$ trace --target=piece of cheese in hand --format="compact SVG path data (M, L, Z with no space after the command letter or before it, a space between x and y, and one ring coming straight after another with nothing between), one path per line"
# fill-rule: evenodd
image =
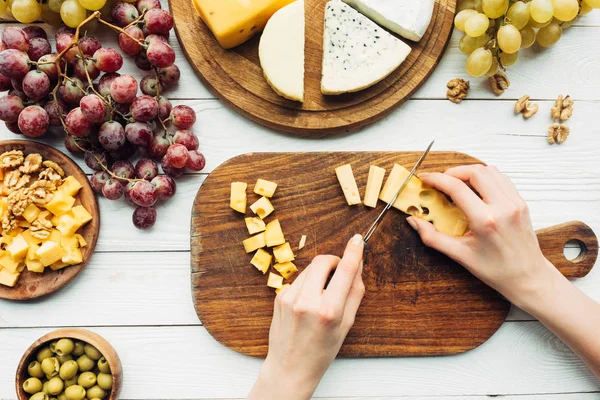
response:
M267 286L272 287L270 288L278 289L282 287L283 285L283 277L273 273L269 273L268 281L267 282Z
M304 55L305 29L304 0L298 0L276 12L269 20L261 37L259 48L259 57L265 78L269 84L277 94L285 98L295 101L304 102Z
M370 166L366 189L364 199L364 205L373 208L377 207L377 203L383 182L385 174L385 169L381 168L377 166Z
M264 248L266 244L265 239L265 234L264 232L257 235L256 235L244 240L242 243L246 252L246 253L250 253L260 248Z
M454 236L463 236L468 229L468 223L465 215L458 207L447 199L444 194L423 184L418 178L413 176L402 191L393 206L407 214L415 216L430 222L441 232ZM395 164L380 194L380 199L388 204L410 173L408 170L397 164Z
M267 22L276 11L285 6L293 2L295 0L193 0L194 7L201 18L213 33L221 46L226 49L235 47L245 42L253 36L263 30Z
M435 0L342 0L380 25L412 41L419 41L425 33L430 23L433 13Z
M335 169L336 174L339 182L342 189L348 205L353 205L360 204L361 202L360 194L353 174L352 169L350 164L346 164Z
M258 179L255 185L254 189L254 193L269 198L273 197L277 187L277 183L272 182L262 179Z
M251 210L263 220L275 210L272 204L267 197L261 197L260 199L253 203L250 207Z
M325 12L324 47L321 88L322 94L333 95L363 90L381 81L399 67L411 51L410 47L361 14L340 0L333 0L327 3Z
M291 261L295 261L295 257L290 245L289 242L287 242L278 246L273 249L273 254L275 258L277 263L282 263Z
M246 226L250 235L261 232L265 231L266 227L266 226L263 220L258 217L246 217L245 220Z
M280 245L285 243L284 235L279 221L277 219L267 224L265 232L265 239L267 247L272 247Z
M230 203L230 207L234 210L243 214L245 214L246 210L246 205L247 199L246 194L247 184L242 182L232 182L231 185Z
M251 260L251 264L264 274L267 272L271 264L272 259L272 255L263 249L259 248Z

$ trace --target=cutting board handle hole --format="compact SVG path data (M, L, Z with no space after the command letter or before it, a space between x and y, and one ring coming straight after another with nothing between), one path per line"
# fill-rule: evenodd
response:
M563 252L564 252L565 258L573 263L578 263L584 260L587 254L587 248L585 244L580 240L576 239L572 239L565 244Z

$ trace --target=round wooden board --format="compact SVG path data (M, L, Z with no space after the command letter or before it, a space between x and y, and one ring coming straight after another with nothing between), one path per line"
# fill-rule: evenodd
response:
M0 142L0 154L12 150L22 150L25 154L36 153L41 154L44 160L52 160L62 167L66 176L72 175L83 185L77 197L75 205L82 204L94 218L79 231L87 243L82 249L83 262L77 265L69 266L57 271L46 268L43 274L31 272L25 269L22 273L17 283L13 288L0 285L0 298L12 300L29 300L53 293L57 291L72 281L83 269L87 264L95 248L99 234L100 220L99 208L94 193L84 172L65 154L49 146L37 142L22 140L10 140Z
M169 0L178 38L191 65L205 83L221 98L246 117L270 128L295 133L335 132L364 126L382 118L395 107L409 99L431 74L439 62L447 46L453 30L453 20L456 10L456 0L436 0L432 20L424 37L417 43L404 40L413 50L405 62L388 77L376 85L360 92L338 96L323 96L320 91L321 62L324 7L326 0L305 0L306 13L305 86L305 102L301 104L281 98L273 91L264 78L258 57L259 36L234 49L228 50L222 49L210 31L197 14L191 0Z

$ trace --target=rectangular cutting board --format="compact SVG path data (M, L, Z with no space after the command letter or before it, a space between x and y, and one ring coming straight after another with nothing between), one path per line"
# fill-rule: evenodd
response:
M193 206L191 233L191 270L193 299L198 316L210 334L224 345L243 354L265 357L268 349L268 335L273 309L274 291L266 286L267 277L250 264L252 255L244 252L242 241L248 237L243 215L229 208L230 183L236 181L248 182L248 206L260 197L251 192L258 178L274 181L279 185L272 201L276 211L266 220L279 219L286 237L296 254L296 264L301 271L318 254L341 255L347 241L356 233L364 233L385 205L380 201L376 210L362 206L347 206L333 168L351 162L360 192L363 196L370 164L387 169L386 178L395 162L410 169L420 156L421 152L341 152L336 153L258 153L242 155L227 161L210 174L199 190ZM505 320L511 304L460 266L441 254L424 246L418 236L407 224L403 213L392 208L366 247L364 268L365 296L353 327L341 349L340 356L411 356L455 354L473 349L491 337ZM544 255L567 277L583 277L592 269L597 257L598 243L593 231L582 222L570 222L537 232ZM432 152L425 161L419 172L443 171L450 167L481 162L469 155L452 152ZM578 240L584 245L582 254L572 262L563 256L563 248L568 240ZM302 234L308 237L304 250L296 251ZM246 216L253 215L249 208Z

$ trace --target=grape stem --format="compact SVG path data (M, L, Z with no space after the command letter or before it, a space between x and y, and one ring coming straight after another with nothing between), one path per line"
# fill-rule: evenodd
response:
M136 38L131 35L122 28L121 28L110 23L104 20L99 16L97 18L99 22L107 26L116 31L125 35L137 43L145 49L148 47L145 41Z

